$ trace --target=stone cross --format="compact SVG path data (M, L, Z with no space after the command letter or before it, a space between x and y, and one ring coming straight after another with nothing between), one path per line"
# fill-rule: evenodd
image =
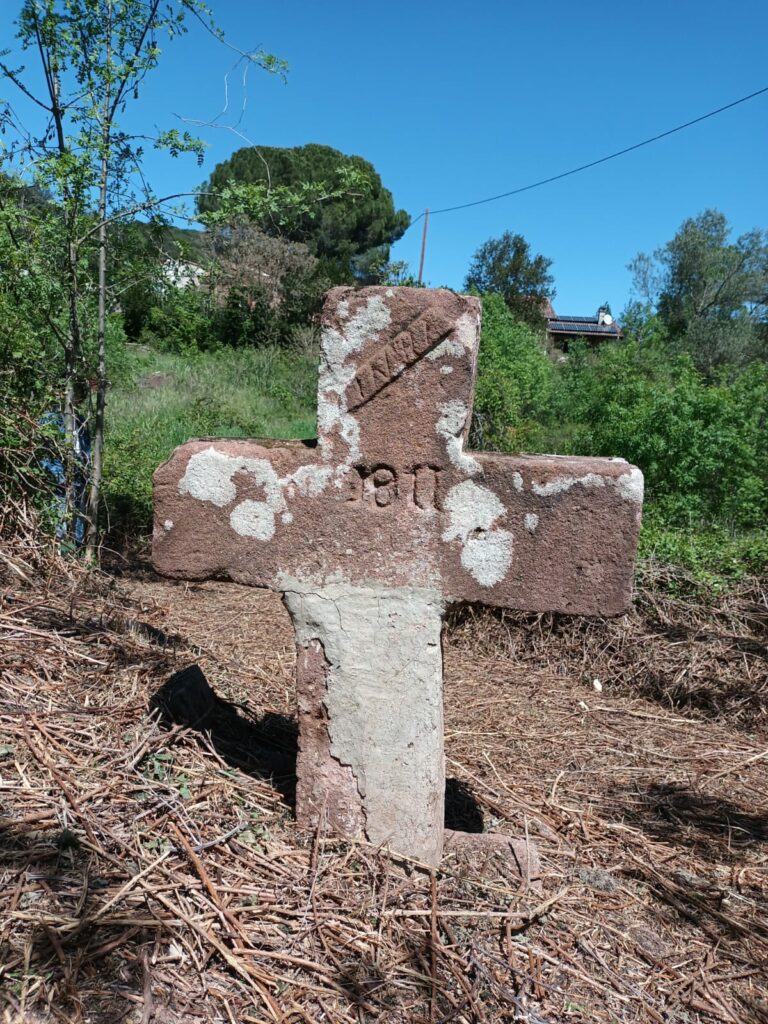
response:
M470 601L505 608L585 614L617 614L628 606L643 494L642 473L621 459L478 453L467 450L480 326L480 300L443 290L375 287L331 290L325 303L318 394L318 441L199 439L181 445L155 474L154 566L164 575L187 579L224 578L281 592L296 633L299 736L297 816L306 825L322 823L342 834L360 837L431 864L439 863L443 842L444 786L441 623L447 604Z

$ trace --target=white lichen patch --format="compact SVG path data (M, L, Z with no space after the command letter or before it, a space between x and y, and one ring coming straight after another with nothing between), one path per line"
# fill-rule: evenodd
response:
M633 466L628 474L623 475L617 478L617 486L620 493L624 499L642 505L644 494L644 478L642 473L638 468Z
M454 399L438 406L440 415L435 428L438 435L444 439L448 458L455 467L470 475L474 475L482 471L480 464L470 455L463 451L463 432L469 413L466 403L459 399Z
M477 581L482 587L490 587L501 581L505 576L511 563L512 553L512 533L501 529L478 537L470 537L462 547L461 562L464 567Z
M323 361L332 372L340 370L349 356L361 350L365 343L386 328L391 323L391 314L388 306L381 295L375 295L368 298L365 302L350 318L340 333L332 329L323 331L322 340Z
M524 524L527 531L532 534L534 533L539 523L539 516L535 513L527 513L524 518Z
M446 497L445 508L449 515L449 525L443 533L443 540L448 541L456 539L466 540L470 533L476 530L488 531L498 519L504 516L506 512L505 508L499 497L491 490L472 481L464 481L453 486Z
M388 326L391 321L390 311L382 296L376 295L371 297L349 318L342 331L327 327L323 330L318 386L318 425L319 445L325 461L334 460L333 435L337 430L347 449L346 464L350 465L360 458L360 435L358 421L347 410L345 393L357 370L356 361L348 362L349 358L361 349L366 341L373 338Z
M599 474L590 473L581 477L563 476L556 477L542 484L534 481L532 485L533 492L540 497L545 497L560 493L566 492L576 485L580 485L589 488L595 488L604 487L607 479Z
M470 481L464 481L451 488L445 500L445 509L450 520L441 537L445 541L459 540L462 544L461 563L482 587L490 587L501 581L505 576L512 562L513 539L511 532L497 526L497 522L506 515L506 509L497 495L487 488Z
M288 478L288 488L291 498L296 492L303 497L314 498L322 494L331 479L332 471L331 467L307 465L299 468Z
M427 353L426 358L430 361L434 361L446 357L461 357L465 355L465 346L460 342L449 336L433 349Z
M236 488L232 478L237 470L244 467L245 459L237 459L218 451L213 446L204 451L196 453L189 459L184 475L178 484L179 494L187 494L198 500L211 503L219 507L224 507L236 498Z
M173 521L170 519L166 519L163 524L163 527L166 532L168 532L173 529Z
M441 375L450 375L453 371L453 367L450 365L445 365L440 368Z
M524 484L522 475L517 471L512 472L512 484L516 491L522 492L524 488Z
M333 433L337 430L347 449L346 464L351 465L360 458L360 434L359 425L355 417L346 410L345 390L355 375L355 366L351 365L337 375L335 384L324 388L322 374L320 380L321 388L318 392L318 410L317 414L318 432L318 442L324 459L331 461L334 457Z
M267 459L228 455L211 447L190 457L184 475L178 483L178 492L223 508L237 499L236 473L248 473L252 485L262 489L264 497L260 500L249 498L237 504L230 514L230 526L239 535L264 541L274 537L277 515L281 516L281 523L289 524L294 520L286 504L286 496L318 497L330 482L333 471L328 467L304 466L281 478Z
M629 472L618 477L606 476L594 473L590 473L580 477L568 476L560 476L544 483L534 482L532 486L534 493L541 497L545 497L569 491L572 487L580 485L586 488L601 488L607 485L614 485L623 499L641 504L643 500L644 481L642 472L636 467L632 467Z
M468 312L463 314L457 321L455 334L458 341L466 351L473 352L477 346L479 331L479 315Z
M274 512L267 503L251 500L246 500L236 505L230 515L230 525L235 532L242 536L267 541L273 537L275 532L275 516Z

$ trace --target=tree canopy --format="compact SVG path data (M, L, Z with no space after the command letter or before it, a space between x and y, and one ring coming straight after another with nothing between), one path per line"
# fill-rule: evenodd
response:
M304 211L289 224L277 224L267 211L253 220L263 233L302 243L327 266L335 265L339 279L348 279L353 272L353 259L372 250L380 250L387 260L390 245L402 236L411 221L407 212L395 209L391 193L383 185L380 177L371 163L358 156L348 156L326 145L309 144L296 148L246 147L237 151L227 160L217 165L201 191L198 201L199 214L208 215L218 210L221 195L231 182L266 185L270 188L295 188L306 185L333 184L343 172L355 171L366 180L367 186L360 195L334 194Z
M725 216L719 211L710 209L693 218L686 219L672 239L650 255L641 253L630 264L636 291L657 314L669 333L670 340L683 350L689 352L698 367L708 373L723 363L745 363L765 353L768 304L768 232L754 229L730 241L731 229Z
M465 281L465 288L478 290L481 294L497 293L501 295L510 311L517 319L536 327L542 326L544 318L544 307L547 300L555 297L554 280L549 271L552 261L540 254L531 256L529 244L523 236L506 231L499 239L488 239L475 253Z

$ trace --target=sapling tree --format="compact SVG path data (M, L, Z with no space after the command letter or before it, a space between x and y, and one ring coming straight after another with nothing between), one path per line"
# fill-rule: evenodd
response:
M160 38L179 36L191 16L212 29L208 7L195 0L24 0L17 20L19 49L30 64L12 66L8 50L0 55L0 76L17 88L24 117L8 99L0 105L0 125L8 141L0 155L0 170L13 169L20 180L35 183L50 200L58 251L51 268L59 276L66 299L66 318L51 321L63 349L61 393L67 452L67 512L74 519L74 482L79 411L88 416L92 441L85 515L87 557L95 557L98 534L98 515L101 486L107 375L107 327L110 308L109 271L111 226L139 215L156 216L161 204L177 197L156 197L142 177L142 158L147 142L174 155L191 152L201 162L203 144L187 132L171 129L154 136L130 134L122 124L128 105L139 99L145 79L161 62ZM260 51L242 56L269 72L284 73L286 65L275 57ZM27 128L27 114L35 121Z

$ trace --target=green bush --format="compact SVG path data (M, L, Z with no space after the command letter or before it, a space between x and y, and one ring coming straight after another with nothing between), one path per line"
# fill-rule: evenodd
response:
M274 307L267 289L261 287L231 288L222 307L216 310L212 326L217 344L236 348L279 345L283 340L284 321L282 311Z
M189 353L214 347L217 341L211 327L213 309L210 300L206 294L196 289L181 289L171 288L149 309L140 337L141 342L169 352Z
M558 383L549 419L559 421L560 451L585 455L620 456L639 465L645 474L648 499L662 511L668 525L691 528L716 522L732 528L748 529L762 525L768 515L768 450L764 428L768 414L768 367L757 362L729 377L725 373L710 385L685 355L669 358L661 348L632 344L607 345L593 353L578 348L558 373Z
M636 340L594 348L575 344L564 361L552 364L537 336L511 316L499 295L483 297L483 328L471 439L475 447L508 451L535 450L564 454L622 457L639 466L645 475L646 495L640 552L643 558L684 568L697 585L716 589L750 573L764 573L768 560L768 365L758 361L743 367L723 367L713 379L696 370L690 357L670 349L666 332L656 317L636 317L628 327Z
M471 437L473 447L504 451L519 451L536 447L551 397L555 370L537 334L528 326L515 320L500 295L492 294L483 297L482 330Z
M320 305L321 297L316 284L297 275L295 280L287 277L284 282L285 296L278 304L268 288L262 286L232 287L221 301L204 288L170 289L148 310L139 340L163 351L188 354L198 351L211 351L221 347L235 348L283 346L290 347L296 332L311 322Z
M639 553L641 564L653 570L657 566L674 567L687 573L688 580L681 579L678 571L669 575L665 588L677 591L684 589L698 597L719 592L749 575L763 575L768 567L768 531L761 529L735 532L717 524L704 528L692 529L669 526L664 512L651 502L644 507ZM652 572L655 585L660 585Z

